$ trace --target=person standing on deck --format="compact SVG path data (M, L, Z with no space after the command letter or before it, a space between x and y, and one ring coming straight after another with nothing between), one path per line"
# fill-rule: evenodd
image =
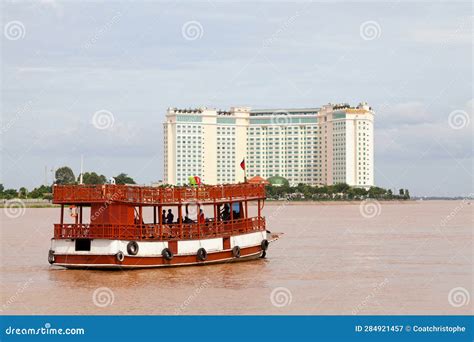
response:
M222 215L222 221L226 221L230 220L230 205L226 203L224 206L224 208L221 215Z
M201 225L202 224L206 222L205 216L202 209L200 209L199 218L198 216L198 221Z
M168 212L167 216L166 219L167 217L167 222L168 224L172 224L174 219L174 216L171 209L169 209Z

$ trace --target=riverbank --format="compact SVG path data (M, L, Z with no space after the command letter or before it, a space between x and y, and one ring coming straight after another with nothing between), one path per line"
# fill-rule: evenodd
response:
M26 204L22 207L27 208L56 208L60 207L60 205L52 204ZM0 208L9 208L10 206L1 204L3 205L0 205Z
M358 205L364 200L332 200L310 201L299 201L291 200L293 201L279 200L269 200L267 199L265 203L268 206L272 206L289 205L293 206L310 205ZM417 200L419 199L401 200L382 200L368 199L368 201L376 201L382 204L408 204L419 203L429 201L442 201L441 199ZM57 208L61 206L51 203L41 203L35 202L31 203L22 201L23 205L16 201L16 206L21 206L25 208ZM6 208L11 207L6 203L0 203L0 208Z
M265 205L289 205L293 206L310 205L360 205L361 202L364 202L364 200L333 200L311 201L297 201L275 200L270 200L266 199ZM382 204L411 204L423 201L411 200L381 200L369 199L366 201L376 201Z
M266 200L265 205L270 206L274 206L287 205L291 206L312 205L358 205L364 201L359 200L343 201L344 200L320 201L296 201L274 200ZM49 203L32 203L24 202L21 205L19 201L15 201L14 207L33 208L56 208L60 207L60 205ZM417 200L376 200L379 202L385 204L404 204L422 202ZM0 203L0 208L9 208L12 206L7 203Z
M25 199L13 198L15 199L4 200L6 199L1 200L0 203L0 208L52 208L59 207L59 205L53 204L51 200L37 199Z
M52 204L32 204L26 203L23 205L16 204L15 207L32 208L53 208L60 207L60 205ZM7 204L0 204L0 208L11 208L11 206Z

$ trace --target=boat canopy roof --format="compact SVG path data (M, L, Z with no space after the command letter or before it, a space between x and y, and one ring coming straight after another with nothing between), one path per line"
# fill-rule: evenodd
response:
M176 187L172 186L168 187L161 187L107 184L99 185L57 185L53 186L53 203L58 204L76 204L89 205L95 203L127 203L131 205L146 206L169 205L190 204L194 203L205 204L215 204L242 201L260 200L265 199L265 186L261 184L238 183L240 184L190 186Z

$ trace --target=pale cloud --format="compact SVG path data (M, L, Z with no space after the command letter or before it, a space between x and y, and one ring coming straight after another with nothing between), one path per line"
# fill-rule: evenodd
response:
M61 1L55 0L39 0L38 2L40 6L44 7L47 11L48 8L51 8L53 11L57 16L57 17L62 18L64 15L64 7Z
M64 68L46 67L37 67L29 66L31 67L25 66L27 67L20 67L16 68L17 72L22 73L51 73L58 72L64 70Z
M418 43L443 44L471 44L473 37L471 31L466 28L465 30L461 31L454 29L439 29L425 30L421 30L417 32L413 35L414 41Z
M369 102L376 110L376 183L382 186L409 187L413 195L460 194L473 179L465 170L472 161L472 45L466 40L472 33L466 14L472 10L469 3L408 4L400 3L219 3L203 2L188 4L161 2L88 2L44 1L4 3L3 20L19 20L27 27L25 39L17 41L2 40L2 181L8 187L35 186L42 181L45 164L50 167L70 164L77 169L80 154L85 154L88 168L109 175L126 172L136 177L139 182L148 183L162 177L162 123L167 106L190 107L205 106L225 109L234 105L246 105L257 108L317 107L329 102ZM379 39L365 42L359 35L360 24L368 20L377 20L382 30ZM114 114L114 125L108 130L97 130L91 123L92 114L103 109ZM192 20L200 22L204 30L201 39L191 42L182 37L182 24ZM456 110L466 111L470 117L470 125L462 129L451 129L448 122L449 113ZM449 182L435 189L429 184L435 179L445 179L447 173L452 175ZM428 164L431 177L426 177ZM271 45L263 46L271 37ZM409 172L401 171L406 164Z
M464 17L459 17L451 23L450 27L444 28L422 28L415 30L411 36L413 37L414 41L418 43L439 44L460 44L471 45L473 38L472 24L474 16L462 16Z
M408 125L425 124L436 120L433 114L428 112L425 104L421 102L409 102L405 103L399 103L379 109L377 115L379 127L392 127L395 125Z
M472 99L453 111L437 111L422 103L408 103L398 104L383 112L377 114L376 127L376 148L378 156L385 159L393 158L399 160L415 160L421 156L425 158L440 158L444 157L455 158L473 158L473 151L470 147L472 143L472 125L473 101ZM461 129L454 129L450 123L450 116L452 112L459 112L465 122ZM431 150L432 145L441 145Z

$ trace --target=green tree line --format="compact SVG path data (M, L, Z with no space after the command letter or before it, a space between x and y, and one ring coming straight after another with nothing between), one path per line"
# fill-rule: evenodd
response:
M63 166L65 167L58 168L55 173L55 184L65 185L70 184L79 184L80 180L80 173L76 178L71 168L67 166ZM108 182L107 177L102 174L99 175L95 172L84 172L82 175L82 180L83 184L95 185L96 184L104 184ZM124 173L120 173L120 174L114 177L116 184L137 184L131 177Z
M5 189L2 183L0 186L0 199L7 199L19 198L24 199L28 198L37 199L52 199L52 186L44 185L37 187L30 191L24 187L18 189ZM80 179L80 175L76 178L71 168L65 165L64 167L58 168L55 173L55 179L54 184L66 185L69 184L73 185L75 184L79 184ZM100 174L100 175L95 172L86 172L82 174L83 184L87 184L91 185L96 184L105 184L108 180L104 175ZM114 178L116 184L137 184L131 177L124 173L121 173Z
M379 199L384 199L388 200L393 199L410 199L409 189L399 189L398 194L394 194L392 190L374 186L369 188L368 190L360 187L352 187L345 183L340 183L332 185L316 186L312 186L301 183L293 187L288 185L276 186L272 186L270 185L266 187L266 192L269 199L309 200L359 200L368 198Z
M398 194L394 194L392 190L374 186L367 189L356 187L352 187L345 183L321 186L312 186L301 183L293 187L286 184L279 186L267 186L266 189L268 199L309 200L357 200L369 198L378 199L409 199L410 195L408 189L399 189ZM17 189L6 189L0 183L0 199L25 198L42 199L51 199L52 193L52 187L44 184L29 191L24 187ZM80 175L76 177L70 167L64 166L56 170L54 184L67 185L79 184L80 180ZM93 172L85 172L82 176L83 184L105 184L108 180L104 175ZM133 179L125 173L121 173L115 177L115 184L137 184Z

